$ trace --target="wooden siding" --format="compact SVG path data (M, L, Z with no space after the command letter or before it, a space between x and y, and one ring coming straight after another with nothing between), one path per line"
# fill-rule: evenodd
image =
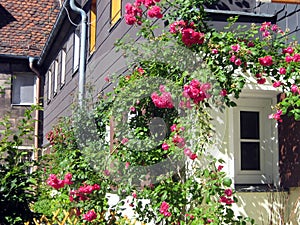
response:
M290 30L290 34L295 36L299 41L300 37L300 29L299 25L300 17L300 5L298 4L291 4L271 3L257 3L257 6L255 7L254 12L259 13L271 13L275 14L277 18L276 23L279 26L284 30L287 28L291 29Z

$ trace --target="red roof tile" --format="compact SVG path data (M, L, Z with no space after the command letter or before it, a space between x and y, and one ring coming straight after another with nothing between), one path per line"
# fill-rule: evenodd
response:
M19 0L0 0L0 54L7 54L29 56L38 56L40 53L45 43L59 12L59 0L29 0L25 1Z

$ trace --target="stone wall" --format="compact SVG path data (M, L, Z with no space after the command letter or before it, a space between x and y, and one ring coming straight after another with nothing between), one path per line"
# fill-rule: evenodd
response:
M11 89L11 79L12 75L8 74L0 73L0 85L1 89L0 94L0 120L2 120L6 115L9 116L9 121L11 122L13 130L14 128L15 130L18 123L19 122L17 121L24 117L23 116L26 109L30 108L30 106L12 106L11 103L12 92ZM23 143L23 144L32 146L33 142L28 140ZM4 128L0 127L0 130Z

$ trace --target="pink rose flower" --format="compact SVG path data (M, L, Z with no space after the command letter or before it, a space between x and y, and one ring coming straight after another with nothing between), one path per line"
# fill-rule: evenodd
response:
M226 89L222 89L220 92L220 95L224 97L227 96L227 90Z
M184 154L187 156L190 156L192 153L190 149L189 148L185 148L184 150Z
M230 197L231 196L233 192L231 188L228 189L227 188L224 192L226 196Z
M71 173L67 173L64 178L64 183L68 185L70 185L74 183L71 181L72 179L72 174Z
M174 124L170 127L171 131L172 132L173 132L177 130L177 126L178 125Z
M238 52L240 49L240 45L238 44L234 45L232 45L231 48L234 52Z
M288 47L284 49L283 48L283 52L282 50L283 54L293 54L294 50L293 48L289 46L290 47Z
M169 204L167 202L163 201L161 204L159 212L166 217L170 217L172 215L169 211Z
M232 55L229 60L231 60L229 61L234 63L236 59L236 56L234 55Z
M239 58L235 60L234 63L235 65L240 66L242 64L241 59L240 60Z
M289 63L293 61L293 57L288 55L285 57L285 61L288 63Z
M195 153L191 153L193 154L190 154L189 158L192 160L194 160L198 157L197 156Z
M300 54L296 54L298 53L294 54L293 59L294 62L300 62Z
M257 83L260 84L264 84L266 81L266 79L264 78L259 78L258 80L257 78Z
M224 167L225 166L219 165L217 169L219 171L221 171Z
M271 66L273 63L272 56L264 56L266 57L262 57L258 59L260 64L263 66Z
M128 138L123 138L121 142L124 146L128 141Z
M150 18L154 18L155 17L159 19L161 19L163 16L161 12L161 8L160 7L155 5L156 6L154 6L149 10L148 11L148 15Z
M211 50L212 54L218 54L218 50L217 49L213 49Z
M282 68L279 69L279 74L283 75L286 74L286 69L282 67Z
M278 122L282 122L281 116L282 114L282 110L279 110L274 114L269 115L269 119L274 119L278 121Z
M83 220L89 221L90 222L97 218L97 215L94 210L91 210L89 211L85 214L83 216Z
M280 86L281 86L281 81L277 81L273 83L273 87L276 88Z
M299 89L297 85L293 84L291 87L291 92L295 94L295 93L299 93Z
M167 150L171 147L166 143L165 142L162 144L162 148L163 150Z

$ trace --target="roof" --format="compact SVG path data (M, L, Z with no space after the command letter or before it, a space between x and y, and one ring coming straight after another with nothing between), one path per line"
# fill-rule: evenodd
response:
M60 9L60 4L58 0L32 0L28 1L16 0L0 0L0 54L26 56L39 56L46 41L58 14Z

